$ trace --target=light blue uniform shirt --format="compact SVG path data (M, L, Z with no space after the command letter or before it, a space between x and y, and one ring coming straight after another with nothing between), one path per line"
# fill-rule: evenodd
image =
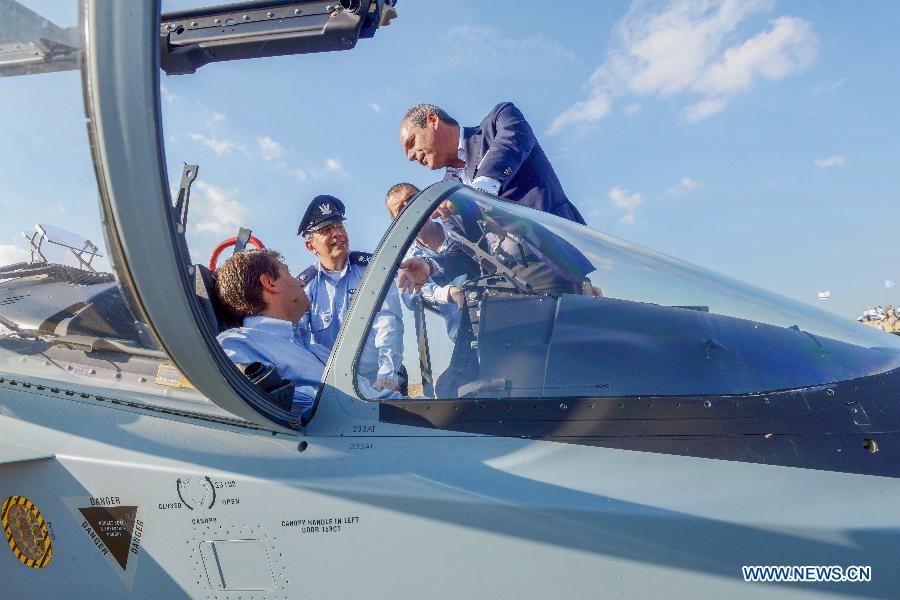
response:
M302 417L307 418L318 391L330 350L320 345L310 342L296 332L294 326L290 321L262 316L250 316L243 319L243 327L230 329L217 335L217 339L230 359L237 363L250 363L258 361L276 367L283 378L295 382L294 404L299 405Z
M421 287L420 293L423 300L432 304L440 313L444 320L448 337L455 342L461 317L460 311L455 302L448 295L449 288L453 286L459 287L466 279L465 275L460 275L445 286L439 286L429 277L425 284ZM446 232L447 227L442 221L437 220L444 232L444 243L436 251L421 244L415 239L407 252L405 259L414 258L434 258L438 256L445 250L449 237ZM404 305L412 311L412 293L402 292L401 295Z
M367 258L365 263L358 264L350 259L340 272L326 271L319 263L314 277L308 277L305 282L306 294L310 301L310 308L302 317L297 327L308 334L311 341L326 347L329 351L333 348L342 324L348 312L353 295L356 291L367 265ZM396 287L391 285L381 309L376 315L361 357L358 371L378 379L385 379L397 384L397 372L402 365L403 353L403 325L399 295ZM356 252L351 254L351 258L359 256Z

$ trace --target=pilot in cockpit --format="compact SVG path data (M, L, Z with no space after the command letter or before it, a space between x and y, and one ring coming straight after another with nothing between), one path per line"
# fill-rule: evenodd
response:
M280 254L272 250L245 250L231 256L216 273L216 292L223 303L242 319L242 326L230 329L218 335L217 339L225 352L233 362L245 364L256 362L274 366L282 377L294 383L294 407L305 420L311 411L330 352L326 347L311 341L297 329L296 325L309 306L303 281L291 275ZM372 398L399 398L396 392L373 390L361 377L357 384Z

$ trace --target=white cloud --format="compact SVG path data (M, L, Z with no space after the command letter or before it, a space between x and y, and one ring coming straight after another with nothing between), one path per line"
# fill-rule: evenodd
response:
M633 92L641 94L658 93L667 96L688 89L704 72L709 62L719 51L727 35L734 31L740 22L750 14L769 8L771 3L767 1L727 0L717 3L676 0L664 3L634 2L617 26L617 44L611 55L618 75L624 78L623 84Z
M578 57L558 42L539 36L517 38L506 36L499 29L489 26L461 25L450 28L442 38L453 50L443 58L447 67L464 67L489 64L495 67L499 62L509 57L515 57L534 67L537 62L558 66L562 61L580 63Z
M175 94L170 92L168 88L165 84L160 84L160 94L164 101L168 103L174 102L178 98Z
M812 91L812 96L819 96L825 94L831 94L835 92L845 85L850 80L847 78L841 78L834 81L821 83L815 86Z
M809 23L801 19L792 17L781 17L771 22L771 29L760 34L739 45L728 49L717 63L710 65L704 76L694 84L694 89L713 95L749 90L755 77L759 76L771 80L779 80L802 71L809 67L815 59L817 48L817 39Z
M613 203L616 207L625 209L632 212L638 206L644 202L644 200L641 194L637 192L630 194L628 190L621 186L616 186L611 188L608 194Z
M771 20L765 30L747 38L743 24L748 17L773 8L773 0L673 0L654 2L635 0L614 29L613 39L604 61L590 77L591 99L602 96L610 102L616 96L671 98L677 95L701 96L682 111L682 121L695 122L722 110L726 105L728 96L750 89L757 79L779 80L805 70L815 61L818 40L809 22L795 17L783 16ZM557 117L551 132L556 134L566 125L595 122L608 114L609 106L603 111L587 112L583 107L589 100L576 103Z
M218 155L231 152L232 150L240 148L238 144L230 140L216 137L210 137L197 133L190 133L189 135L191 139L206 146L212 150Z
M683 109L681 113L681 120L690 123L694 123L720 112L725 108L726 102L719 97L714 99L707 99L688 106Z
M336 174L346 178L350 176L348 172L337 158L326 158L320 167L296 167L290 173L298 180L302 182L321 179L320 178Z
M635 209L644 202L643 196L637 192L632 193L621 186L615 186L608 191L608 196L612 202L617 208L623 209L627 212L620 221L624 224L634 224L636 220Z
M611 102L609 97L603 94L597 94L588 100L577 102L571 107L553 119L548 131L550 135L556 134L568 126L577 123L598 121L609 113L611 106Z
M9 265L14 263L30 261L31 257L31 253L22 246L6 244L0 244L0 265Z
M327 158L325 162L325 169L332 172L342 175L344 177L349 177L349 173L344 169L342 164L338 160L334 158Z
M378 104L374 102L370 102L369 105L370 107L376 114L382 112L382 107Z
M233 198L238 190L229 190L198 180L195 184L200 194L199 198L191 202L192 217L195 232L199 234L212 234L224 237L235 235L240 227L249 224L250 209Z
M207 113L205 120L207 127L212 128L226 120L225 114L218 112L210 112L204 108Z
M813 163L816 167L823 168L828 168L836 166L844 166L848 163L845 157L841 155L836 155L827 158L817 159L814 160Z
M636 114L641 111L642 107L639 103L632 103L625 107L624 112L627 116L632 116Z
M279 158L284 155L285 151L281 144L268 136L264 136L257 139L260 152L263 159L267 161L271 161Z
M592 264L598 269L613 270L615 266L615 261L611 258L595 256L592 256L591 259Z
M666 194L670 196L677 196L683 194L687 190L695 189L701 187L701 183L689 177L683 177L678 183L674 184L667 188Z

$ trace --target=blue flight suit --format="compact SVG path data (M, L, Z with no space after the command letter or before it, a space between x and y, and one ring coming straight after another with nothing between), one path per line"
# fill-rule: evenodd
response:
M489 177L501 185L497 196L509 201L571 220L585 225L583 217L567 197L546 155L538 142L532 129L519 109L509 102L497 104L478 126L463 128L462 134L465 165L462 175L449 168L444 179L457 179L465 183L471 182L477 177Z
M310 301L310 307L296 327L314 343L322 345L330 351L335 343L342 324L348 312L354 294L367 267L370 255L362 252L351 252L343 271L331 272L322 268L321 263L307 268L299 277L305 284L306 294ZM390 286L385 302L373 321L372 332L368 338L359 362L358 373L373 382L379 378L397 384L403 356L403 323L399 295L396 286Z
M460 322L460 310L453 299L448 296L448 288L452 286L460 287L467 278L465 273L456 276L445 285L439 285L431 276L419 292L423 300L429 302L441 315L445 322L445 327L449 338L455 342ZM444 241L441 247L435 250L426 247L414 239L404 258L436 258L442 255L452 243L447 234L447 225L441 221L437 221L444 232ZM412 310L412 299L415 294L402 291L401 298L404 304L408 309Z

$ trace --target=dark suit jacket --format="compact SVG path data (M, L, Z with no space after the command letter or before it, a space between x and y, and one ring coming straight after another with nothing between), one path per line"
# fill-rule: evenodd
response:
M550 163L523 114L510 101L496 105L478 127L462 129L467 153L465 170L470 179L480 176L490 177L500 182L500 198L584 224L584 219L568 199ZM445 179L456 177L449 173Z

